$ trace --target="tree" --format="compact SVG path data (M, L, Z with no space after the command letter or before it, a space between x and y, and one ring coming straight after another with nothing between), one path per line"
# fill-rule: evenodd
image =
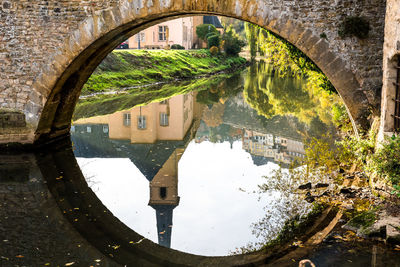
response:
M234 31L232 27L229 27L224 33L222 37L223 44L223 48L224 48L226 54L232 56L238 56L238 55L241 51L242 47L243 47L247 44L242 40L240 40L238 36Z
M211 24L201 24L196 27L196 33L199 38L205 41L207 41L207 34L212 33L219 34L219 33L215 26Z
M249 44L251 58L253 61L257 54L258 47L259 27L250 23L246 22L245 25L244 23L245 29L247 41Z

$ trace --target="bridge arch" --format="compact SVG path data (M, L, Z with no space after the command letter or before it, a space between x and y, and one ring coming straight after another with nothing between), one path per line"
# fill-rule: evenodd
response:
M81 89L94 70L107 55L120 43L141 30L162 21L184 16L207 14L226 16L236 18L256 24L277 34L294 45L306 54L323 71L342 97L352 119L354 127L365 127L368 123L367 119L368 111L368 100L355 76L342 57L331 48L328 41L310 28L305 26L294 17L270 6L264 0L229 0L225 1L211 0L186 0L182 1L162 0L122 0L117 6L105 10L95 11L79 24L78 28L71 33L65 40L63 46L59 48L53 57L49 59L46 66L33 84L32 94L40 96L41 106L36 119L35 143L44 142L63 135L68 134L75 105L79 97Z

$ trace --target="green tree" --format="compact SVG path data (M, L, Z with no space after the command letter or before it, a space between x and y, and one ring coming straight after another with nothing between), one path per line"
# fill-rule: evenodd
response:
M245 27L246 38L249 45L251 58L252 60L256 57L258 49L259 28L259 27L250 23L246 22L245 23L244 25Z
M211 24L201 24L196 27L196 33L199 38L205 41L207 41L207 34L212 33L219 34L219 33L215 26Z
M224 33L222 37L223 44L223 48L224 48L226 54L232 56L238 56L238 55L241 51L241 49L247 44L242 40L240 40L238 36L235 32L232 27L229 27Z

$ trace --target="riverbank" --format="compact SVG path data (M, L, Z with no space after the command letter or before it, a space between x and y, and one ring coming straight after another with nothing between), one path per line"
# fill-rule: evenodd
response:
M172 82L177 80L181 80L195 78L201 76L216 74L222 72L230 72L246 64L246 59L239 57L228 57L221 55L214 56L207 50L115 50L106 57L91 76L85 85L82 90L82 95L87 95L95 93L120 90L126 88L131 88L137 86L141 86L163 82Z

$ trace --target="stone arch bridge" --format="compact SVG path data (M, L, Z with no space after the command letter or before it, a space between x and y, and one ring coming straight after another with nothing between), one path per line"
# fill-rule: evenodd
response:
M0 0L0 144L17 143L31 144L45 142L68 133L74 108L82 87L95 68L114 47L132 35L149 26L175 17L202 14L211 14L233 17L254 23L276 33L296 46L315 62L328 77L343 99L356 125L363 127L367 126L371 110L379 114L380 97L382 84L382 67L386 2L379 0L197 0L68 0L64 1L50 0ZM371 30L368 38L361 40L354 37L342 38L338 37L338 27L347 16L362 16L370 23Z

